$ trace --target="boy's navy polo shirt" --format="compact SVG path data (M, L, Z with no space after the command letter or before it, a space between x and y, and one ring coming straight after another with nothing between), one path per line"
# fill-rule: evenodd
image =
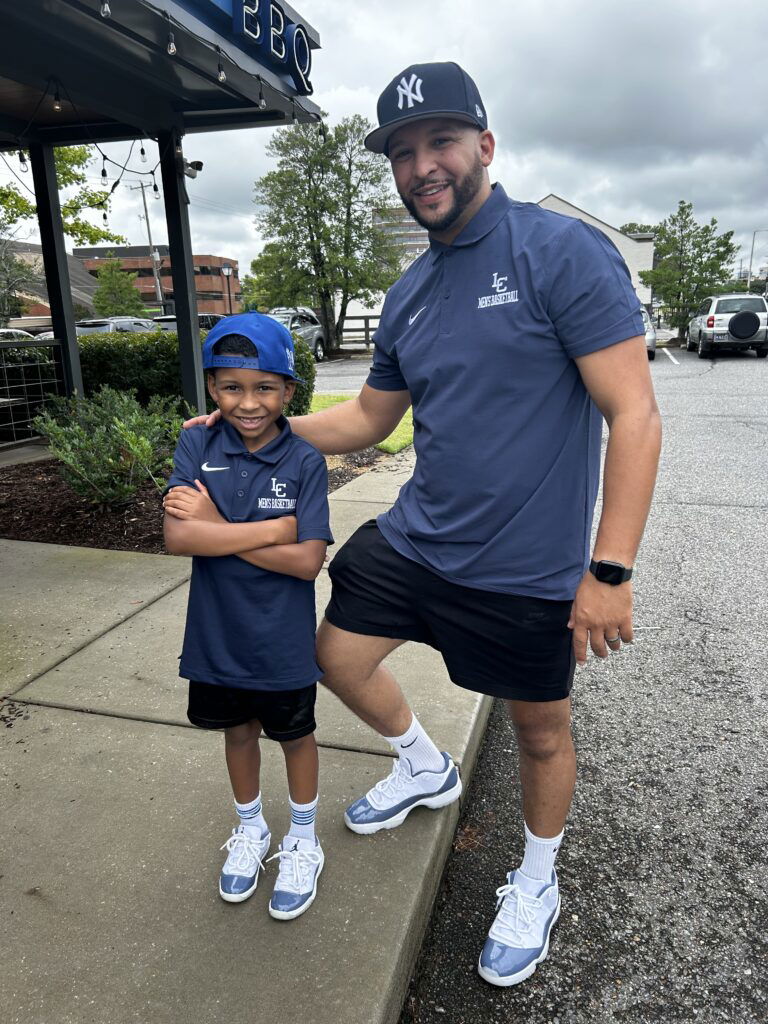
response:
M581 221L509 199L498 183L487 201L449 247L434 240L388 292L383 308L368 385L381 390L409 390L413 404L415 469L393 508L377 519L382 533L396 550L447 579L473 588L561 600L572 599L588 563L592 515L598 489L602 417L587 392L573 359L644 333L639 302L621 255L601 232Z
M237 556L194 556L183 648L179 674L186 679L258 690L289 690L311 685L323 675L315 661L315 611L314 582L255 567ZM174 469L167 486L194 486L195 478L205 485L221 514L230 522L260 521L293 514L297 517L298 541L317 539L332 543L327 495L327 468L323 456L307 442L293 434L286 419L277 420L281 435L256 452L249 452L234 427L222 420L210 429L203 425L182 431L174 457Z

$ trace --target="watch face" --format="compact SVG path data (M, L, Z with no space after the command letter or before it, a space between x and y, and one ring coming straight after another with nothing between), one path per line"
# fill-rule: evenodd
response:
M626 568L620 564L607 561L598 562L596 576L599 581L613 585L617 585L624 582Z

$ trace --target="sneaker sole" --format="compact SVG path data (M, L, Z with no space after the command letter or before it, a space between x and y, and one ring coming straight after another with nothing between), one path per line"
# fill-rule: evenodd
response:
M276 920L291 920L303 914L311 906L315 899L317 891L317 883L324 866L324 862L320 867L315 877L313 889L308 900L298 908L292 911L284 911L274 910L270 902L268 908L269 915Z
M256 890L258 883L258 871L253 884L246 892L235 894L225 893L219 884L219 894L222 899L223 900L229 903L238 903L243 902L249 898Z
M560 898L558 898L557 908L549 927L545 943L540 955L522 970L516 974L503 977L489 971L478 960L478 973L487 982L498 987L509 987L524 981L534 973L537 966L545 960L548 954L550 938L552 929L559 919L561 906Z
M345 823L350 830L358 834L365 835L373 834L381 830L395 828L402 824L410 813L415 808L423 806L433 810L439 809L455 801L461 794L463 788L460 777L452 789L433 797L426 796L410 805L410 806L391 818L382 821L358 824L351 821L345 811L344 818Z

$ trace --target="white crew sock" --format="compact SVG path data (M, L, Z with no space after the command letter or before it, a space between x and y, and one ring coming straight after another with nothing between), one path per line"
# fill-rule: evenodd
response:
M246 833L252 838L257 839L265 835L269 830L266 822L263 816L261 794L259 793L254 800L245 804L240 804L235 800L235 807L240 819L240 823Z
M557 853L564 835L564 831L552 838L539 838L532 833L524 823L526 841L523 860L519 870L530 879L550 883Z
M408 729L403 735L396 737L384 737L404 762L410 766L411 774L415 774L422 771L440 772L444 770L445 764L443 756L418 721L414 714L411 724Z
M291 823L288 835L298 838L315 839L315 821L318 802L318 797L308 803L295 803L289 796L289 801L291 813Z

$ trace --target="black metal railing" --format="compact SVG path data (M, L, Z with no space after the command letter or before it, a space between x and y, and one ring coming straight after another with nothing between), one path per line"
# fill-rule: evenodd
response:
M50 401L53 396L65 394L61 362L59 341L54 339L41 342L31 339L0 341L0 449L21 444L37 437L32 420Z

